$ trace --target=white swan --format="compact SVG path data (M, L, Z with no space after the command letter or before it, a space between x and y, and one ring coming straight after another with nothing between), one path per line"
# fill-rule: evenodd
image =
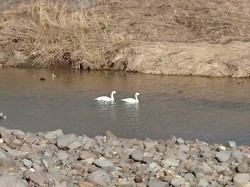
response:
M139 92L135 93L135 99L133 98L129 98L121 99L121 100L126 102L129 103L139 103L139 101L137 97L137 96L141 94L137 93Z
M95 100L102 101L114 101L114 96L112 95L116 94L116 91L112 91L111 93L111 97L103 96L102 96L95 98Z

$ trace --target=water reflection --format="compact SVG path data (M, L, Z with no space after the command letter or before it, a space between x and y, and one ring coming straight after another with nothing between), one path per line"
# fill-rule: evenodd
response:
M124 103L124 107L127 112L127 116L130 118L138 118L140 117L140 113L138 112L140 112L140 108L139 103L129 104L131 103Z
M110 119L115 120L116 118L116 107L115 109L116 103L114 101L108 102L99 101L95 101L97 104L98 111L98 115L104 118L112 118Z
M0 69L0 112L5 113L8 117L6 121L0 121L0 125L6 126L9 128L17 128L27 131L47 131L60 128L66 133L86 134L90 136L94 136L102 134L107 130L111 130L117 136L128 138L139 138L143 139L147 137L155 139L165 139L169 138L173 135L180 136L185 139L192 139L199 138L205 141L212 142L224 142L228 140L234 140L239 144L250 144L250 139L249 135L250 129L249 123L250 109L250 79L244 79L244 84L238 84L239 80L233 79L217 79L194 77L176 77L158 76L120 72L94 72L96 71L78 73L69 71L62 71L22 69ZM107 102L105 103L94 100L95 97L104 93L110 93L111 90L116 90L117 94L115 98L115 102ZM130 104L122 102L121 99L138 91L143 93L138 104ZM52 73L60 74L53 80ZM45 77L45 81L40 81L39 77Z

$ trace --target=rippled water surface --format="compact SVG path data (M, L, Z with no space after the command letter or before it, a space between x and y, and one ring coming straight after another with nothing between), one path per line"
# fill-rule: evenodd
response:
M175 77L118 72L81 72L63 71L57 72L50 70L16 69L0 69L0 112L5 113L9 118L5 121L1 120L0 125L10 128L17 128L27 131L33 132L54 130L60 128L66 133L75 133L79 135L85 134L91 137L104 134L106 130L110 130L116 135L120 137L135 138L143 139L147 137L155 139L168 139L173 135L187 139L200 139L212 143L223 143L228 140L234 140L239 144L250 144L250 81L247 79L233 79L225 78L221 79L194 77ZM94 100L94 98L103 95L110 96L112 89L117 92L114 103L101 103ZM127 97L134 97L135 91L140 93L138 105L128 105L123 103L121 99ZM59 77L53 78L51 73L59 73ZM39 81L40 77L44 77L46 81Z

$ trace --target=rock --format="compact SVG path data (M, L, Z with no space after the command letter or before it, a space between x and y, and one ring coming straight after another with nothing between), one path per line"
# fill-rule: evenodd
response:
M70 134L60 136L59 138L58 136L56 143L57 147L63 149L63 148L67 148L68 146L69 145L77 139L75 138L77 138L75 134L70 133Z
M216 152L215 156L218 161L221 162L226 162L230 157L230 155L228 153L224 152Z
M94 187L96 186L88 182L82 181L80 182L79 183L79 187Z
M139 150L134 150L131 155L131 158L135 161L142 161L144 156L144 152L143 152Z
M95 145L96 145L96 142L92 139L85 135L84 134L82 142L84 146L82 147L86 150L88 150Z
M58 180L60 180L61 176L60 171L58 168L52 167L48 167L47 172L48 170L48 173Z
M29 144L30 144L30 145L35 143L38 142L39 139L38 138L35 134L29 134L25 137L24 141Z
M60 129L56 129L58 130L47 132L44 136L44 138L50 141L54 141L55 140L59 137L63 135L63 131Z
M3 187L28 187L28 184L27 184L20 178L16 176L13 176L8 174L4 174L0 176L0 186Z
M188 173L184 175L185 181L187 181L191 184L193 184L195 179L195 177L192 173Z
M86 160L84 159L92 158L96 159L98 157L96 155L88 151L82 150L84 151L80 151L79 154L79 156L80 158Z
M199 180L198 178L197 185L197 186L202 187L207 187L209 184L206 179L202 178L200 178Z
M69 146L68 144L68 148L71 150L74 150L79 148L83 145L79 142L77 141L72 142Z
M249 173L242 173L238 174L235 174L233 178L233 181L239 183L239 184L243 184L243 185L249 182L250 178L250 177Z
M113 162L107 159L99 158L101 159L97 159L93 162L96 166L100 167L105 170L109 168L112 168L114 166Z
M181 186L185 181L185 179L181 177L174 177L171 181L171 185L175 186L173 187Z
M66 160L69 156L69 154L65 151L59 150L61 151L58 151L57 155L58 159L62 161L62 160Z
M7 158L7 157L4 152L0 151L0 160L8 159Z
M158 179L150 179L148 182L148 187L165 187L166 186L164 182Z
M120 178L118 180L118 186L121 187L135 187L136 185L134 181L132 180L131 180Z
M157 151L162 153L165 152L166 148L166 146L162 144L158 144L156 145L155 146L155 147Z
M29 177L30 181L34 182L36 184L41 186L48 185L49 179L46 173L42 171L37 171L30 173L28 179Z
M175 166L175 167L179 165L179 160L177 160L173 158L167 158L162 161L162 166L166 168L173 166Z
M104 185L106 186L111 184L111 180L109 175L103 170L101 169L99 169L95 171L87 175L89 176L86 177L87 181L95 183L99 185Z
M236 168L239 173L245 173L249 172L249 170L248 163L244 162L242 162L238 164Z
M181 138L180 137L175 141L179 144L184 144L186 142Z
M243 158L243 156L241 152L237 150L235 150L234 152L233 150L232 157L238 160L242 160Z
M226 145L227 146L231 148L236 148L237 147L236 142L232 141L228 141Z
M143 179L141 175L137 175L134 177L134 181L137 183L142 183L143 181Z
M23 131L16 129L12 131L11 134L15 136L17 139L22 140L24 139L26 135Z
M27 159L23 159L22 161L25 166L29 168L31 168L32 164L32 162L31 161Z

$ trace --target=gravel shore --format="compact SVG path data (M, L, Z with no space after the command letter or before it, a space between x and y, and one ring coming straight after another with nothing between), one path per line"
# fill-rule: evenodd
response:
M197 187L218 186L235 187L250 187L250 146L237 146L234 141L229 141L226 145L214 144L210 144L197 140L192 141L174 137L169 140L155 140L147 139L143 140L118 138L108 131L105 136L98 136L91 138L85 135L79 136L72 134L65 134L60 129L48 132L26 133L20 130L0 127L0 173L0 187L52 186L59 187L69 187L78 186L82 187L103 186L114 187L112 186L129 187L159 187L176 186L186 187L190 186Z

